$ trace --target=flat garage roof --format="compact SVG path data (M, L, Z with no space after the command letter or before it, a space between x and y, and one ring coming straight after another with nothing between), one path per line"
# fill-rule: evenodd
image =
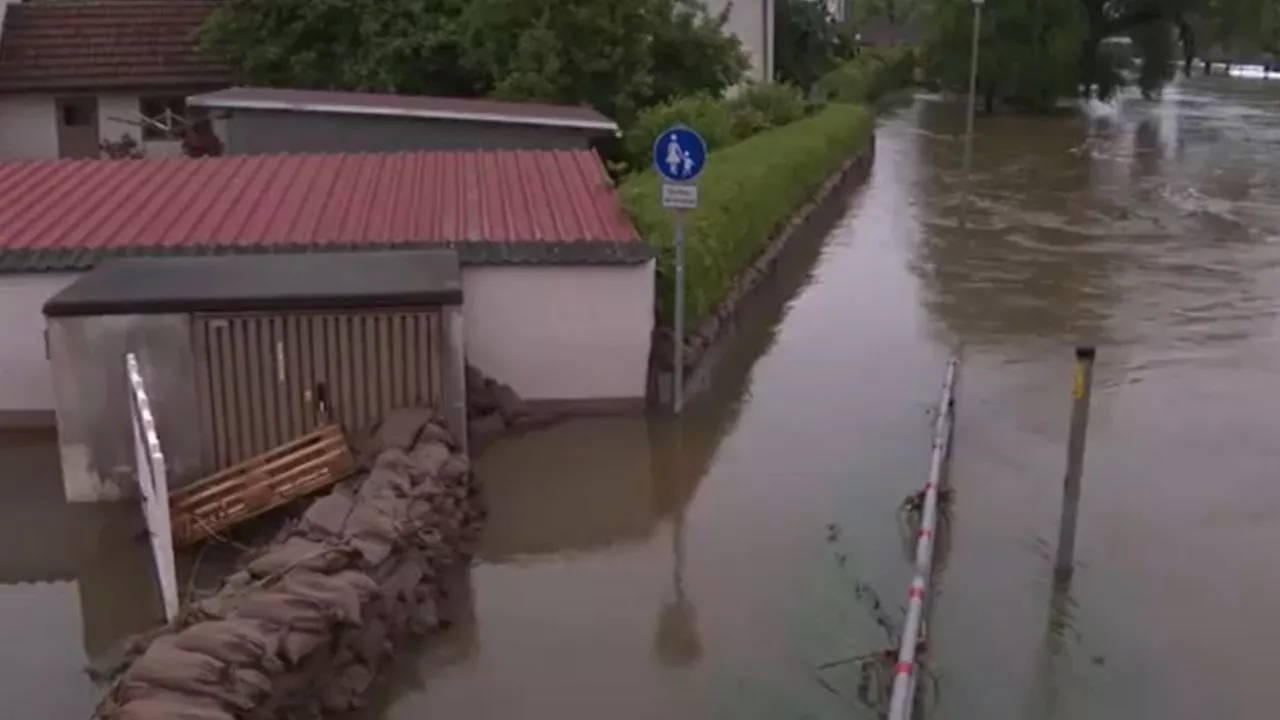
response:
M43 309L45 316L62 316L379 308L454 305L462 303L461 273L456 253L451 250L396 251L237 255L212 257L130 258L105 261L46 302Z

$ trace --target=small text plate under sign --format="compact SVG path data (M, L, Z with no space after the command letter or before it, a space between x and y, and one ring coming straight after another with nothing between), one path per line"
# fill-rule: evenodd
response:
M697 185L684 183L668 183L662 185L662 206L667 209L684 210L692 210L697 208L699 196Z

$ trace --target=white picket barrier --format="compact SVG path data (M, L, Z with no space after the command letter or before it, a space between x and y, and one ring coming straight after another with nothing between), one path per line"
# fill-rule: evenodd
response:
M136 477L142 496L143 512L151 542L153 557L167 622L176 619L179 609L179 598L169 505L168 481L165 462L155 425L155 419L137 358L132 352L126 356L127 380L131 389L130 400L136 464Z
M888 720L909 720L914 714L920 668L916 653L923 626L927 596L931 589L929 584L933 574L935 542L939 511L939 497L950 454L950 445L955 408L955 395L959 365L959 359L954 357L948 361L940 401L936 411L929 476L924 489L921 521L914 560L914 575L908 593L908 606L896 665Z

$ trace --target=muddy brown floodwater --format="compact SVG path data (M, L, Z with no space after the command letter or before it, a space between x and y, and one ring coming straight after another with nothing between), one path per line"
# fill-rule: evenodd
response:
M1280 636L1272 610L1280 600L1280 421L1280 342L1275 341L1280 285L1280 82L1220 79L1180 82L1158 102L1131 100L1054 119L998 118L980 121L969 223L959 227L962 105L926 96L882 119L875 168L828 235L800 241L750 310L709 386L680 423L634 419L582 420L497 444L479 462L494 506L481 562L474 570L462 623L405 657L371 718L692 720L872 717L851 703L856 678L848 666L820 674L818 665L888 646L856 588L871 587L895 613L910 578L894 508L926 477L930 418L949 345L965 345L953 483L957 491L951 543L931 629L938 701L932 719L1276 718L1280 697L1271 659ZM0 692L17 718L73 718L91 696L78 667L89 647L154 615L145 563L109 547L109 514L57 510L58 492L10 464L49 462L44 450L6 447L0 473L7 483L0 568ZM1054 595L1050 580L1069 406L1071 346L1081 339L1099 344L1099 360L1075 581L1068 595ZM22 489L32 510L15 510L13 486Z
M1280 83L1223 80L1180 82L1157 103L1132 100L1055 119L1002 117L980 121L968 230L958 227L962 105L924 97L882 121L873 174L825 240L796 248L742 331L709 392L690 411L678 441L671 425L622 419L581 421L498 445L481 461L494 506L483 564L473 572L472 620L407 662L379 716L385 720L437 717L478 718L755 719L868 717L818 683L816 665L885 647L887 638L855 595L856 582L873 587L896 611L909 579L893 509L927 475L929 423L949 343L966 346L956 450L954 531L932 629L940 702L932 717L952 720L1276 717L1280 697L1271 662L1280 633L1271 610L1280 602L1280 343L1275 339L1280 287ZM1050 581L1070 398L1072 345L1082 339L1098 343L1100 356L1078 552L1081 565L1069 596L1054 598ZM832 689L854 695L855 678L847 669L822 677Z

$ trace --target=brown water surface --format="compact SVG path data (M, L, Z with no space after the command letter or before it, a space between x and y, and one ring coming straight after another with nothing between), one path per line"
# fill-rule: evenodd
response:
M108 650L118 639L154 624L160 617L145 543L134 538L141 524L133 504L69 505L63 503L56 440L51 434L0 433L0 486L5 494L0 506L0 699L0 720L83 720L90 716L98 695L85 670L88 660Z
M1280 714L1271 658L1280 635L1270 610L1280 604L1280 441L1280 344L1275 339L1280 269L1280 82L1218 79L1180 83L1156 103L1132 100L1055 119L1000 117L979 122L973 200L960 227L962 105L925 96L882 120L876 167L829 235L793 246L771 285L756 298L711 385L679 423L633 419L583 420L502 442L479 461L494 507L481 562L472 574L459 627L405 658L374 718L404 720L427 717L670 720L872 717L854 703L851 671L818 672L826 662L886 647L886 637L855 593L859 582L881 593L894 614L910 577L894 509L927 473L930 417L949 346L966 347L956 449L954 530L931 632L941 720L1267 717ZM62 506L53 445L47 440L0 443L0 482L4 483L0 593L2 718L84 718L93 699L80 665L112 639L157 617L144 546L126 537L136 510ZM1073 343L1098 342L1100 357L1075 580L1068 594L1055 596L1048 578L1060 495Z
M958 491L952 544L932 630L942 719L1274 717L1280 704L1271 658L1280 635L1270 610L1280 603L1280 422L1280 345L1275 338L1280 272L1280 84L1226 79L1177 84L1158 102L1129 101L1056 119L993 118L978 123L973 204L960 228L962 106L926 96L882 121L875 170L824 243L798 248L735 342L734 355L680 425L634 420L586 420L503 443L480 461L495 506L483 562L473 573L471 620L408 662L380 716L387 720L427 717L648 719L872 717L830 691L854 694L851 672L817 673L818 664L884 647L885 637L853 590L861 581L897 605L909 577L893 509L927 472L929 419L948 345L966 347L953 485ZM1098 342L1100 358L1075 582L1068 595L1053 597L1048 576L1060 494L1073 343Z

